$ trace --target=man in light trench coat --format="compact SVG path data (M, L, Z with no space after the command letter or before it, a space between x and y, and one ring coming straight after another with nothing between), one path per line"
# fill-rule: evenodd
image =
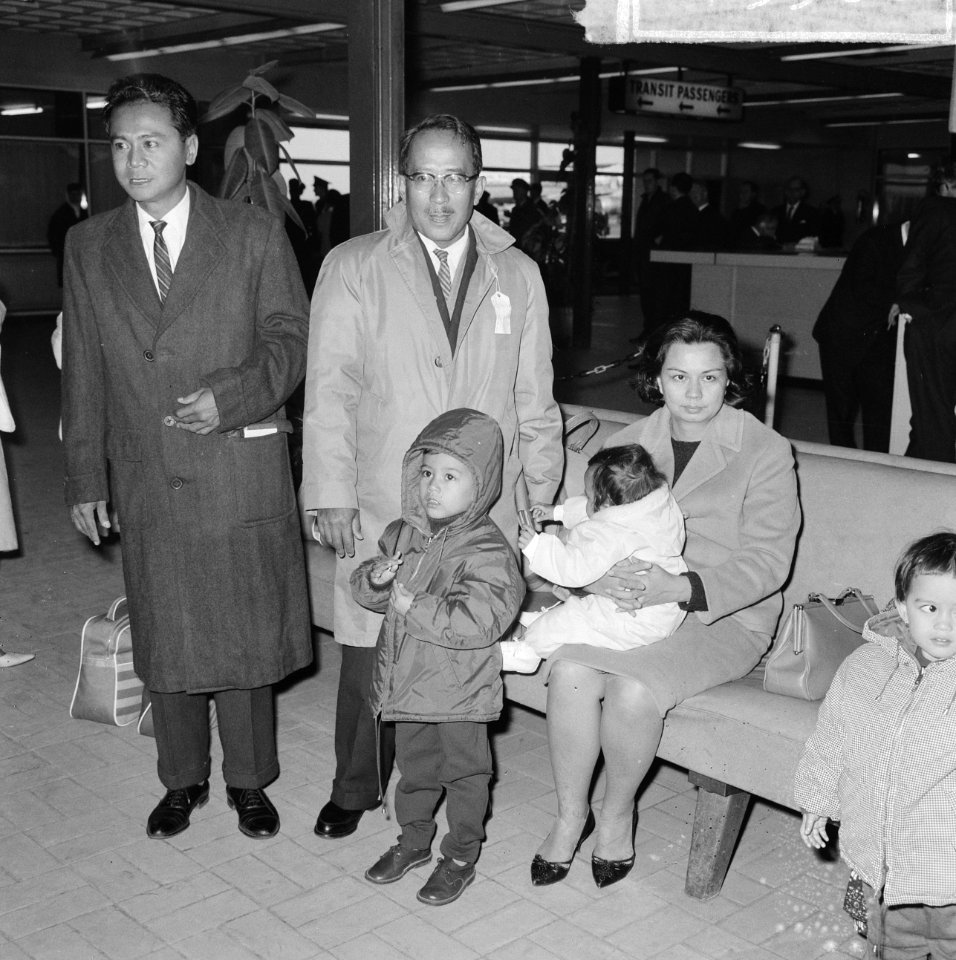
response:
M336 770L330 798L318 815L315 834L330 839L354 832L364 811L380 804L379 760L384 788L392 760L390 730L383 729L380 759L367 692L381 618L352 601L348 578L358 563L375 555L377 541L388 521L399 515L402 457L421 428L444 410L472 407L496 419L506 440L502 493L491 515L516 547L518 526L514 493L519 482L526 483L532 502L552 503L563 471L562 421L552 394L551 346L545 290L537 265L514 247L514 238L472 209L484 189L480 141L473 127L453 116L435 115L405 132L400 143L400 200L386 215L387 228L337 246L324 262L312 302L304 423L304 471L301 505L314 514L314 535L338 552L334 599L334 634L342 649L335 732Z
M96 545L110 523L106 503L111 499L120 523L135 669L151 694L160 780L168 791L146 821L149 837L168 838L189 827L190 813L209 796L209 695L216 699L227 803L237 810L239 830L251 837L273 836L279 829L279 816L262 788L278 775L272 685L311 661L312 651L300 530L290 470L283 403L303 376L308 321L305 292L281 221L259 208L212 198L185 178L197 154L196 103L181 85L157 74L138 74L113 83L104 112L116 176L130 200L71 229L66 248L63 336L63 430L66 464L66 498L74 525Z

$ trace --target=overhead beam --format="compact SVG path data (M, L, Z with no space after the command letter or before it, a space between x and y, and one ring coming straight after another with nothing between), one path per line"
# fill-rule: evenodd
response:
M345 24L348 18L349 0L162 0L165 6L194 9L198 7L221 12L263 16L273 18L279 14L283 17L313 23L322 20L332 20Z
M164 44L200 42L230 37L248 33L287 29L303 25L297 20L255 17L233 14L218 14L147 27L85 37L80 49L101 56L133 49L159 46Z
M514 46L526 50L537 50L576 56L598 56L605 59L634 61L644 65L679 66L751 79L776 80L812 85L833 86L867 92L900 92L917 96L934 98L949 96L950 79L916 74L815 61L783 62L778 57L714 44L644 43L601 45L588 43L578 25L524 19L500 14L442 14L431 8L415 7L411 20L412 28L421 34L504 47Z

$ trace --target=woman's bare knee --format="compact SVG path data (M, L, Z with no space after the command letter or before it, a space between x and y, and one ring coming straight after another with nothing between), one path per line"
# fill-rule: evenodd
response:
M553 664L548 678L549 692L562 693L577 693L588 695L603 696L607 678L605 674L591 667L564 660L559 660Z
M617 676L607 678L607 688L605 696L605 709L611 709L622 714L629 714L635 717L643 717L661 719L661 713L656 701L649 688L643 684L640 680Z

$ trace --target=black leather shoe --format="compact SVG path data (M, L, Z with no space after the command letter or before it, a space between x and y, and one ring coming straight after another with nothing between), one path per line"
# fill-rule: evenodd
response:
M590 808L581 834L570 859L563 862L554 862L546 860L538 854L534 856L531 866L531 876L532 884L538 886L550 885L562 881L567 876L575 855L583 843L593 831L595 827L595 817Z
M417 900L427 905L440 906L450 903L457 899L474 880L476 873L475 864L459 866L452 859L440 858L428 881L417 893Z
M207 780L199 784L180 789L168 790L163 798L150 814L147 823L147 835L151 838L162 839L172 837L186 830L190 824L190 815L193 809L203 806L207 802L209 794L209 785Z
M280 825L278 813L263 789L234 788L227 786L226 790L228 805L238 812L238 829L247 836L254 838L267 838L275 836L279 831Z
M607 860L592 855L592 874L595 884L600 888L606 887L622 880L629 874L635 863L635 856L632 852L631 857L620 860ZM638 820L638 811L636 805L632 817L632 843Z
M365 810L349 810L341 807L330 800L320 811L313 832L318 836L328 838L339 838L347 836L355 832Z
M431 858L431 852L429 848L413 849L403 849L400 844L396 844L383 854L376 863L365 872L366 879L377 884L386 884L394 882L404 877L407 872L416 866L429 862Z

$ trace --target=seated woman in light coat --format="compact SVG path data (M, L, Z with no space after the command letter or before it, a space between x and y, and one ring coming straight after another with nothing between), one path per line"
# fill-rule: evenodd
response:
M744 394L740 351L733 330L724 318L691 310L683 318L651 332L640 361L638 383L643 399L664 403L661 409L609 437L607 445L641 443L667 478L686 522L685 573L676 575L646 562L624 561L587 589L635 609L676 601L689 614L672 637L624 652L568 643L554 653L549 679L547 715L550 751L558 802L558 818L531 863L532 882L539 886L565 878L575 852L596 823L589 802L589 788L598 756L603 752L606 768L606 789L598 819L591 873L599 887L626 877L634 862L635 796L656 755L667 711L688 697L749 673L769 646L782 607L781 588L789 573L800 520L793 455L788 441L737 407Z

